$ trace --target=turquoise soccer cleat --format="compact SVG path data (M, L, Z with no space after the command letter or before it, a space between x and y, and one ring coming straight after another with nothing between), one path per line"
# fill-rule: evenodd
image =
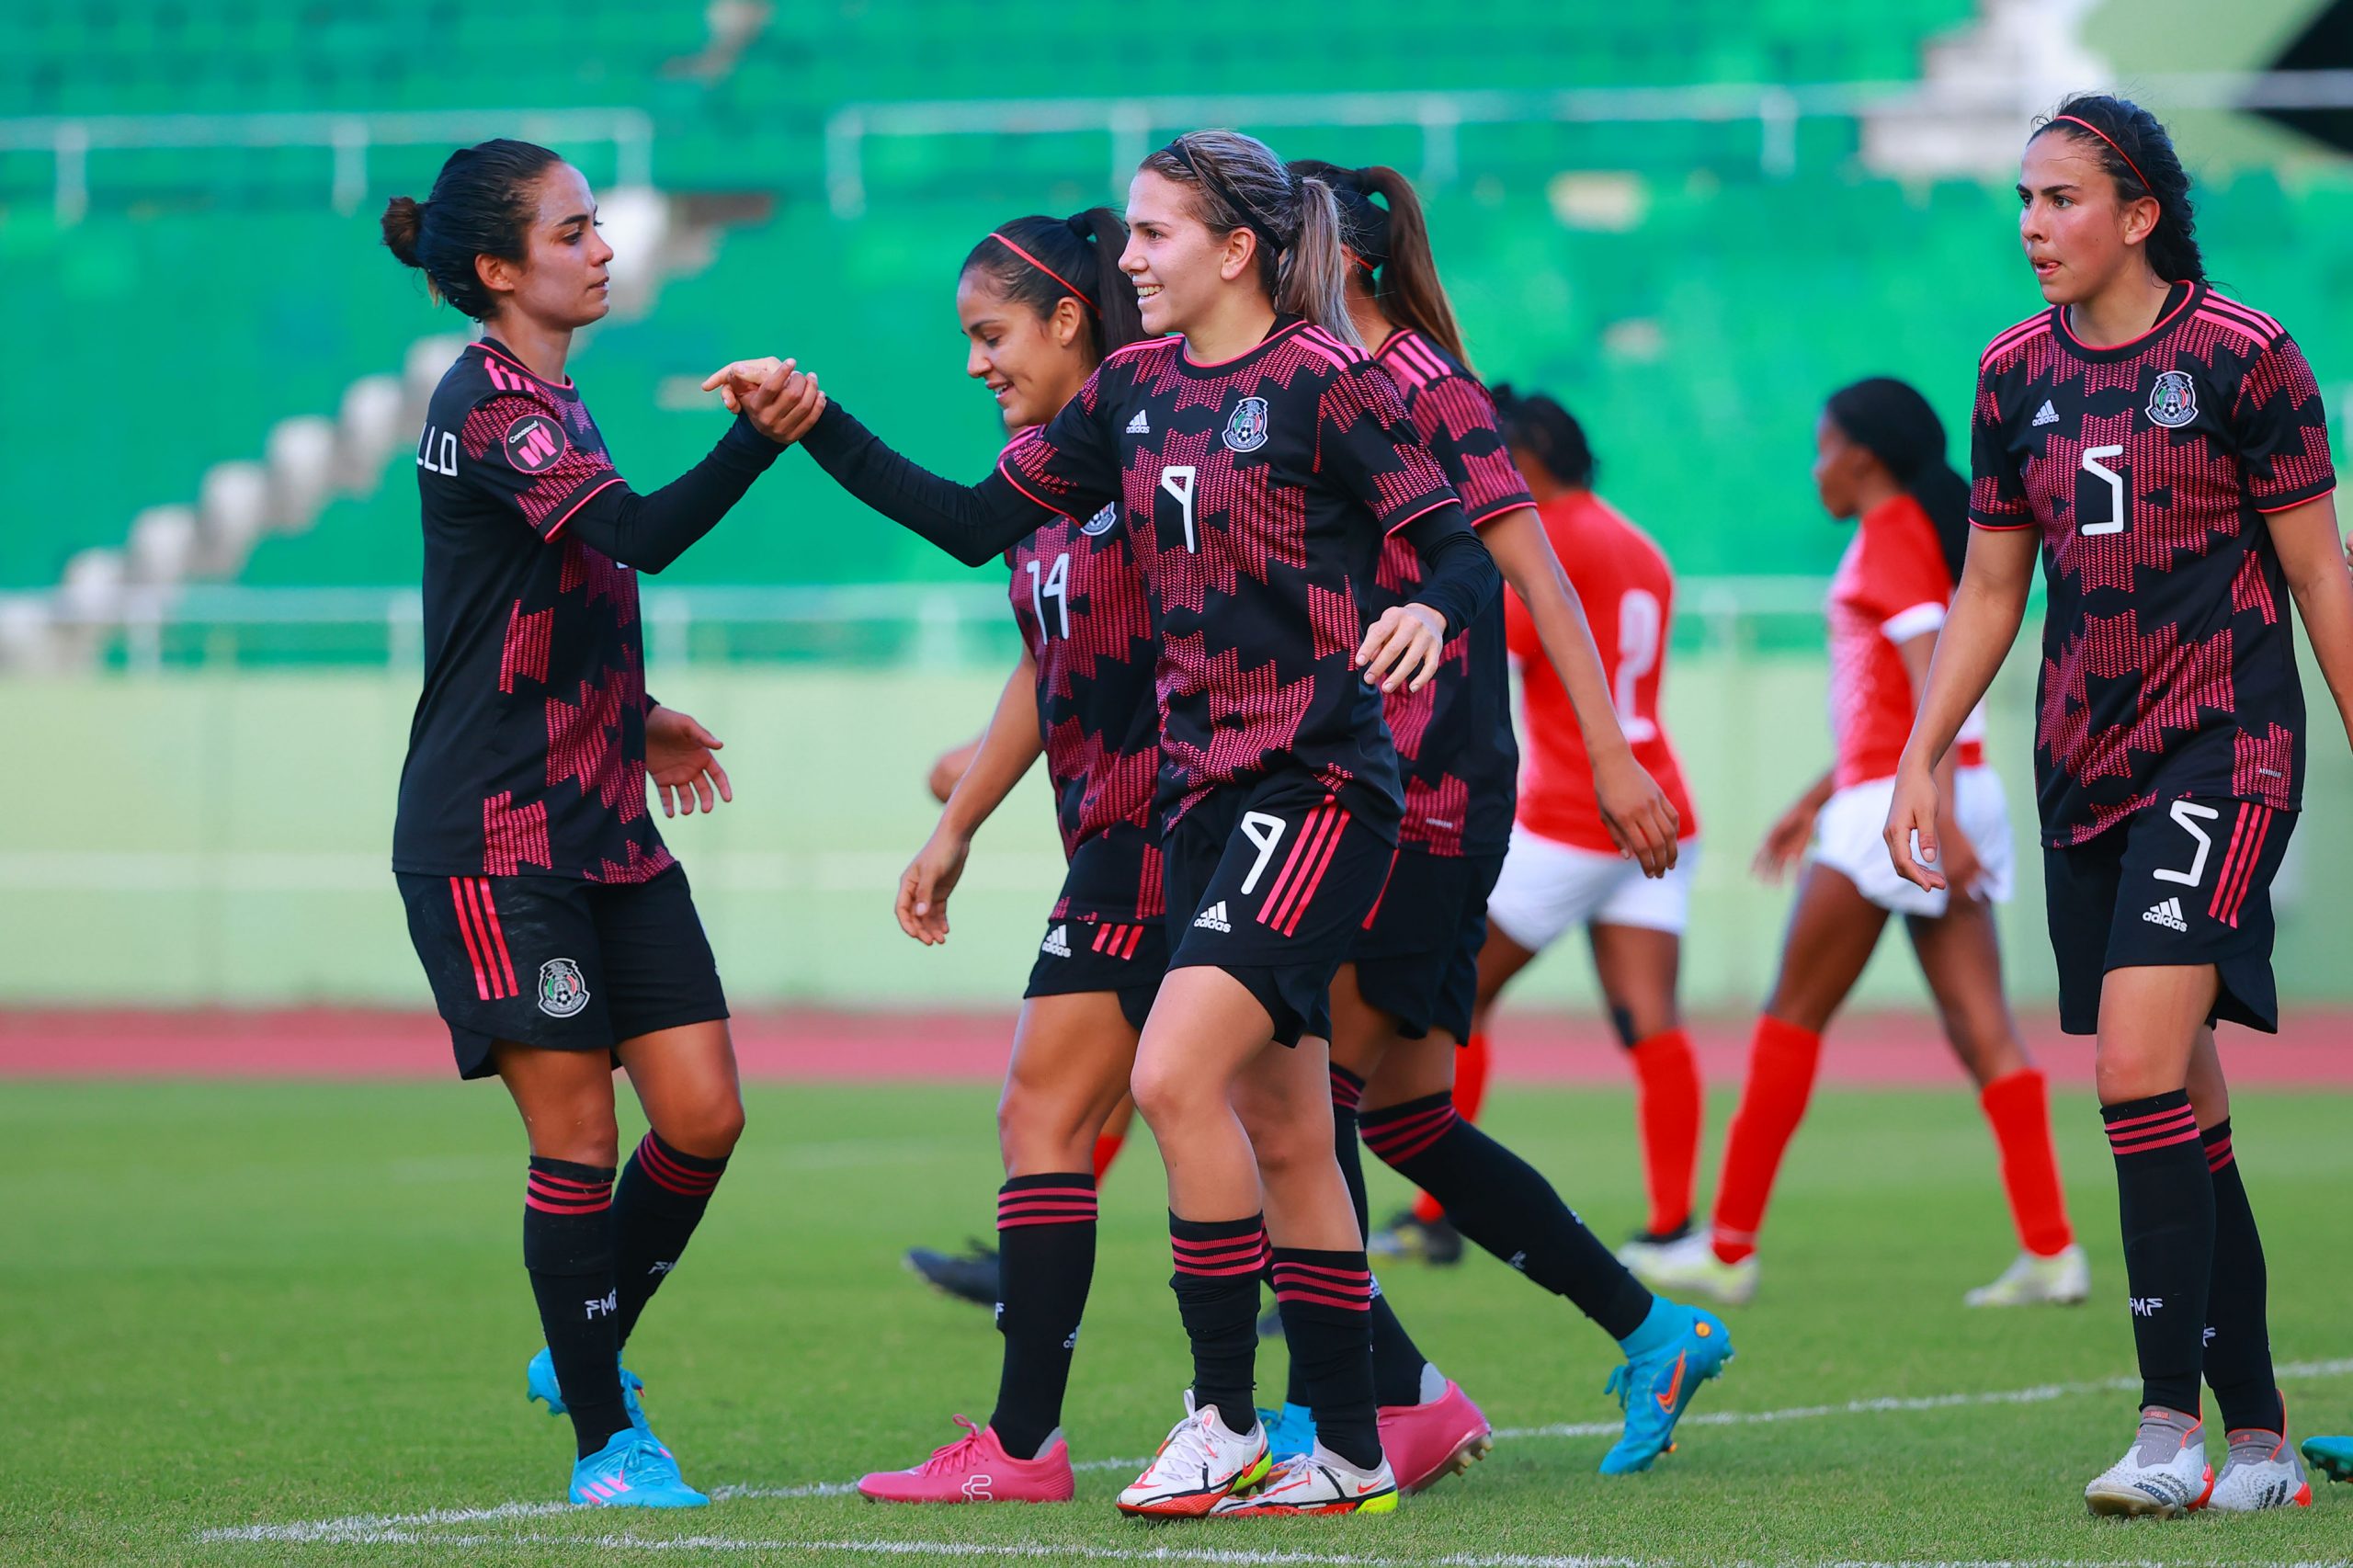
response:
M2353 1482L2353 1437L2338 1436L2315 1436L2305 1440L2301 1449L2304 1460L2335 1482Z
M527 1401L545 1402L551 1417L563 1416L567 1412L549 1349L542 1347L527 1367ZM641 1379L623 1366L620 1369L623 1404L634 1430L651 1437L652 1434L640 1396L643 1385Z
M709 1506L710 1498L686 1483L672 1453L648 1435L631 1427L614 1435L601 1450L575 1461L568 1495L574 1504L614 1507L681 1508Z
M1260 1408L1257 1413L1265 1430L1270 1458L1277 1461L1312 1455L1316 1444L1316 1429L1313 1415L1308 1407L1286 1402L1279 1410Z
M1714 1314L1685 1306L1658 1297L1643 1324L1621 1343L1629 1359L1611 1373L1605 1391L1617 1395L1626 1414L1624 1434L1604 1458L1598 1472L1608 1476L1647 1471L1659 1455L1672 1449L1675 1426L1700 1384L1718 1376L1734 1353L1728 1329Z

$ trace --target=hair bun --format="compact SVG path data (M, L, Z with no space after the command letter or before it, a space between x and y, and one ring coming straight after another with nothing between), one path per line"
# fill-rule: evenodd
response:
M405 196L393 197L387 204L381 221L382 242L403 264L412 267L421 267L418 250L426 204Z

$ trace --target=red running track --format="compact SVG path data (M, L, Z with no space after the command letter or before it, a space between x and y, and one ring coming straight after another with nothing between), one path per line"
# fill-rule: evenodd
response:
M261 1011L0 1010L0 1078L125 1078L415 1079L450 1075L448 1037L432 1015L384 1010L309 1008ZM992 1081L1001 1076L1012 1021L1010 1014L855 1012L798 1009L752 1012L735 1018L735 1040L747 1077L794 1082ZM1844 1085L1958 1085L1962 1079L1931 1018L1921 1014L1850 1015L1833 1028L1824 1050L1824 1081ZM1507 1016L1496 1037L1496 1074L1523 1083L1630 1083L1613 1039L1599 1022L1581 1016L1523 1012ZM2277 1039L2225 1030L2224 1055L2234 1084L2337 1087L2353 1085L2353 1057L2344 1050L2353 1012L2294 1012ZM1748 1020L1718 1018L1692 1026L1707 1082L1729 1086L1745 1072ZM2029 1028L2029 1048L2057 1082L2089 1083L2092 1042L2062 1035L2047 1025Z

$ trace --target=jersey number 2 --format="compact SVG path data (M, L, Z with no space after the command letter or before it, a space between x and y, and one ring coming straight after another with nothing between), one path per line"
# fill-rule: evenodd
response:
M2119 444L2085 449L2082 454L2082 472L2105 482L2109 501L2105 520L2095 522L2079 520L2090 515L2084 504L2085 493L2098 494L2087 486L2079 486L2078 499L2079 534L2086 536L2109 535L2125 531L2128 520L2127 482L2124 472L2107 467L2100 460L2120 457L2126 449Z
M1629 590L1620 600L1617 665L1611 696L1625 739L1631 744L1654 739L1658 732L1654 721L1637 712L1639 682L1657 667L1664 630L1663 609L1657 597L1644 589Z

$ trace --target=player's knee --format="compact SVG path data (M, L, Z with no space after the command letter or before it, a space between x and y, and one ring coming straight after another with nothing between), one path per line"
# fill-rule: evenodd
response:
M1180 1063L1140 1056L1131 1074L1130 1087L1137 1110L1153 1129L1176 1125L1204 1109L1218 1097L1215 1085L1206 1083L1198 1073L1187 1073Z
M2161 1054L2100 1041L2095 1066L2096 1095L2103 1106L2143 1100L2185 1088L2179 1072L2171 1070Z
M731 1091L715 1095L665 1119L669 1124L657 1129L665 1142L685 1153L707 1159L723 1159L732 1153L745 1131L745 1115L740 1094Z
M1102 1117L1094 1113L1086 1095L1074 1093L1070 1086L1031 1082L1017 1076L1008 1080L996 1109L996 1122L1001 1152L1008 1167L1075 1169L1070 1151L1089 1151Z

